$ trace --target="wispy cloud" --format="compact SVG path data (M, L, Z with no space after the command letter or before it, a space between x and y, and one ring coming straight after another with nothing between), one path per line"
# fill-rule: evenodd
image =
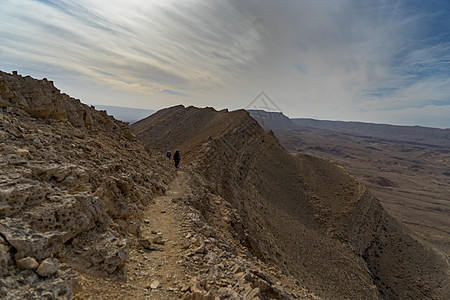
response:
M39 1L25 0L20 3L9 1L1 5L9 8L10 12L4 20L10 24L2 33L7 42L3 44L2 51L21 54L24 60L39 61L46 63L52 62L67 70L74 70L102 82L118 84L119 80L125 88L128 82L132 82L161 91L170 86L181 86L190 84L195 88L201 81L216 82L233 77L232 72L238 72L254 59L254 55L258 50L259 33L249 20L231 5L218 2L207 4L191 2L183 4L141 1L92 1ZM104 76L106 72L117 76Z

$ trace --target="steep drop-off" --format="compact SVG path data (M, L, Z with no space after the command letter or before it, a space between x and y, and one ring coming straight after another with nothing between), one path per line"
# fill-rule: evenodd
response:
M278 113L259 111L251 111L252 115L264 129L273 131L280 142L288 151L295 153L305 153L342 164L356 177L369 187L373 195L379 199L386 210L414 233L421 240L429 243L448 256L450 255L450 203L449 199L450 189L449 173L450 165L450 129L427 128L412 126L410 127L349 122L314 121L301 127L293 122L299 119L290 119Z
M283 269L285 273L291 274L301 283L323 297L329 299L355 298L370 299L384 298L389 299L445 299L448 292L446 280L448 265L445 259L412 238L404 228L384 211L379 202L370 195L369 191L342 167L305 155L292 156L284 149L270 132L265 132L246 111L218 112L211 108L202 109L180 106L163 110L131 126L139 137L148 145L162 151L180 149L184 158L182 162L191 175L196 197L190 201L202 213L204 218L219 231L237 240L254 255ZM223 207L213 200L217 197L223 198L237 214L237 220L223 216Z

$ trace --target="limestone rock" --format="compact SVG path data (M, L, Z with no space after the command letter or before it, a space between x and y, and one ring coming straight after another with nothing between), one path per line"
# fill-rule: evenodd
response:
M0 277L3 276L7 275L8 271L8 266L11 261L11 255L10 251L11 251L10 247L4 239L0 236Z
M13 178L6 182L0 182L0 215L10 216L22 210L25 204L25 203L41 201L42 197L44 197L48 191L47 187L43 184L29 180L21 178Z
M150 286L151 289L156 289L160 286L160 282L156 280L152 281L152 282Z
M164 242L162 233L158 233L157 232L156 237L155 236L152 240L153 243L158 244L165 244L165 240Z
M52 258L47 258L40 264L36 271L40 276L47 277L56 274L60 267L59 263L54 259Z
M16 275L0 278L0 298L5 299L73 299L73 294L72 289L68 282L62 278L58 278L55 276L41 278L34 272L23 278L21 275Z
M152 244L150 240L143 238L138 240L139 244L145 249L153 251L163 251L163 249Z
M30 270L35 270L40 266L38 262L34 258L30 257L26 257L22 259L21 259L16 262L18 267L23 269Z
M27 256L35 257L37 259L44 259L49 256L54 252L60 250L63 243L77 235L79 233L94 227L96 222L100 224L107 224L108 218L104 213L102 209L102 203L96 198L86 194L76 194L78 195L60 197L56 196L53 200L58 202L51 204L50 203L39 205L22 215L26 218L22 219L17 217L11 218L7 217L0 224L0 232L5 235L9 243L17 249L16 259L20 259Z
M78 257L69 257L69 263L73 263L86 271L100 271L106 275L111 274L118 270L122 269L128 257L127 247L128 243L127 239L123 237L111 230L101 231L97 229L84 232L73 239L73 244L77 246Z
M39 259L44 259L52 254L60 244L62 234L56 231L50 232L38 232L32 229L26 224L25 224L18 219L6 218L0 224L0 232L4 235L6 239L17 251L15 255L16 260L19 260L25 257L30 256Z

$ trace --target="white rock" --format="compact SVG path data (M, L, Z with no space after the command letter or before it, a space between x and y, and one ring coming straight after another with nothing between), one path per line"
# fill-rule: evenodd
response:
M159 281L155 280L151 283L150 288L153 289L157 289L159 287L160 283Z

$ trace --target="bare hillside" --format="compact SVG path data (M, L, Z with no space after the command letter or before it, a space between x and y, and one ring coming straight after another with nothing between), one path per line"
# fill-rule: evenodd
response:
M62 93L49 81L0 72L0 299L7 299L252 299L320 299L279 270L255 258L236 240L219 234L190 203L196 196L185 171L177 171L163 154L142 144L127 125ZM238 215L229 207L224 207L222 213L237 223ZM214 203L221 203L221 198L216 198Z
M324 298L399 299L421 299L425 298L444 299L448 264L444 258L411 237L406 229L387 213L369 191L345 170L342 166L304 155L294 156L288 153L271 133L266 132L244 111L230 112L179 106L161 111L135 124L133 128L137 134L146 144L162 151L178 148L186 159L182 162L190 173L194 196L189 203L198 209L210 225L223 235L234 239L247 248L251 254L282 269L284 273L292 275L302 284ZM237 217L228 217L222 213L229 210L228 204L237 213ZM214 201L219 198L226 201Z
M371 190L375 197L379 198L385 208L422 239L442 251L448 256L450 252L450 203L448 196L450 192L449 170L450 166L450 141L448 137L450 129L398 126L352 122L319 121L315 120L302 120L303 126L296 125L298 119L291 120L284 116L284 121L280 122L280 115L260 111L251 113L265 129L272 129L285 148L294 153L305 153L342 164Z
M115 120L104 112L97 111L62 93L49 80L39 80L0 72L0 290L0 299L71 299L82 276L112 276L116 274L123 274L129 253L130 235L136 235L139 230L142 208L149 204L152 198L163 193L171 176L165 169L164 161L160 161L139 142L126 124Z
M448 285L444 280L448 265L442 258L410 236L405 228L390 217L364 187L341 166L305 155L294 156L285 151L273 134L265 132L245 111L230 112L179 106L163 110L137 123L134 128L145 146L127 125L62 93L49 81L0 72L0 298L7 299L314 299L326 298L397 299L445 299ZM182 169L176 169L163 155L167 149L182 151Z

